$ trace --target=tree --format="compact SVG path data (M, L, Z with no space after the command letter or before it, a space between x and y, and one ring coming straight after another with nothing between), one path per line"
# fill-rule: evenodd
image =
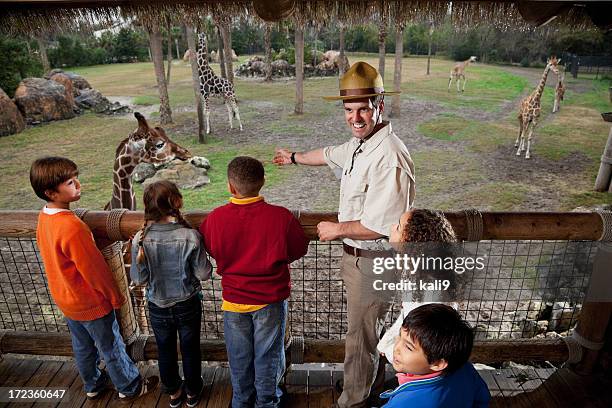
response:
M147 28L149 34L151 55L153 61L160 100L160 123L163 125L172 123L172 114L170 105L164 70L162 35L159 26L153 25Z
M394 92L401 92L401 73L402 69L403 47L403 39L404 23L397 23L396 27L395 46L395 55L394 78ZM396 117L400 116L401 103L400 99L400 95L393 96L393 100L391 112L391 116Z
M341 65L339 69L339 75L342 76L349 67L345 66L344 62L345 60L345 35L346 27L342 24L340 28L339 39L339 49Z
M217 27L217 34L219 46L218 49L218 55L220 66L220 74L222 78L227 78L226 70L225 55L225 49L223 36L221 35L221 31L219 27Z
M46 40L42 35L36 37L40 57L44 72L49 72L50 70L50 65L46 49Z
M386 48L385 42L386 38L386 20L385 19L380 23L379 30L379 46L378 50L379 54L379 68L378 70L384 81L385 66Z
M296 26L295 31L295 47L296 91L296 103L294 112L297 114L303 114L304 108L304 102L303 85L304 73L303 69L304 63L304 32L302 26Z
M265 26L264 37L265 50L266 54L266 58L265 62L266 66L265 81L272 81L272 55L271 38L272 26L268 22Z
M6 92L9 97L13 97L16 89L21 80L28 77L38 77L43 75L43 68L39 58L27 52L27 43L24 39L17 37L11 37L0 35L0 87Z
M230 24L229 18L220 26L221 34L223 41L225 61L226 73L228 81L233 84L233 62L232 58L233 56L231 43L232 43Z
M172 27L170 19L168 17L167 26L167 34L168 38L167 39L167 59L168 67L167 65L166 83L169 87L170 83L170 77L172 61L173 60L172 55ZM179 58L179 56L176 57Z
M188 47L191 53L190 63L191 67L193 85L195 98L196 108L198 119L198 143L206 143L206 135L204 125L204 118L200 88L199 72L196 55L196 48L193 28L190 26L185 26L185 34L187 38Z

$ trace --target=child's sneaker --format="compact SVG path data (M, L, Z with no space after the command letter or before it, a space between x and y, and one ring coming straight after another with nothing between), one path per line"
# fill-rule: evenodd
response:
M204 388L204 382L202 377L202 385L199 391L196 395L192 396L187 395L186 405L191 408L195 407L199 404Z
M102 370L101 375L101 379L100 384L95 390L90 392L86 392L87 400L96 400L102 397L110 387L110 379L104 370Z
M177 408L181 406L185 400L186 395L186 391L181 387L181 393L178 397L174 399L170 396L169 403L169 407L172 408Z
M121 393L118 394L118 400L122 403L131 403L150 392L155 390L159 383L159 377L154 375L142 380L140 392L132 396L127 396Z

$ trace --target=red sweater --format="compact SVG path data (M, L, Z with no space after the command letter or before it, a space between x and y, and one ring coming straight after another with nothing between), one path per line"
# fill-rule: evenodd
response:
M63 314L70 319L82 321L91 321L107 315L113 308L118 309L125 302L118 289L111 272L102 255L96 246L92 234L87 225L70 211L64 211L51 215L41 212L39 216L36 235L39 248L43 261L51 295Z
M216 208L205 218L200 227L207 250L217 263L217 273L222 276L223 299L233 303L254 305L275 303L287 299L290 294L290 281L289 264L305 255L308 248L308 241L298 220L285 207L271 205L262 200L246 204L236 204L232 203Z

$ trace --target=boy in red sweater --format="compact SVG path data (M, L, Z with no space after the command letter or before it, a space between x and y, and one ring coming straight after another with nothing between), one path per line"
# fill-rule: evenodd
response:
M264 168L260 161L250 157L236 157L228 165L228 187L231 194L230 203L215 209L207 216L200 227L208 253L216 260L217 272L222 278L225 341L229 360L233 391L232 408L268 407L273 408L278 407L282 393L278 385L285 369L284 340L287 300L290 294L290 279L289 264L305 255L308 248L308 241L298 220L285 208L268 204L258 193L264 184Z
M47 202L39 215L36 235L46 274L51 295L64 315L70 330L74 356L88 399L98 399L109 384L108 376L119 392L117 399L123 402L131 402L155 388L159 380L154 376L143 380L136 367L127 354L114 311L125 302L102 255L96 246L92 234L87 225L70 211L70 203L79 200L81 193L77 165L70 160L60 157L46 157L35 160L30 168L30 181L36 195ZM97 368L100 358L105 360L107 373Z

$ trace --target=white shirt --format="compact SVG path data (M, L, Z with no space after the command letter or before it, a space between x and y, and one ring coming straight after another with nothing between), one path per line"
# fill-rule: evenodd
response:
M346 238L342 241L354 247L373 250L384 250L390 248L387 236L392 225L399 222L399 217L413 205L415 193L414 165L406 146L393 132L390 124L385 122L385 126L360 145L360 140L354 137L343 145L325 147L323 151L325 161L333 170L341 169L342 173L340 193L338 221L342 222L347 221L360 221L363 226L386 237L375 240L355 240Z

